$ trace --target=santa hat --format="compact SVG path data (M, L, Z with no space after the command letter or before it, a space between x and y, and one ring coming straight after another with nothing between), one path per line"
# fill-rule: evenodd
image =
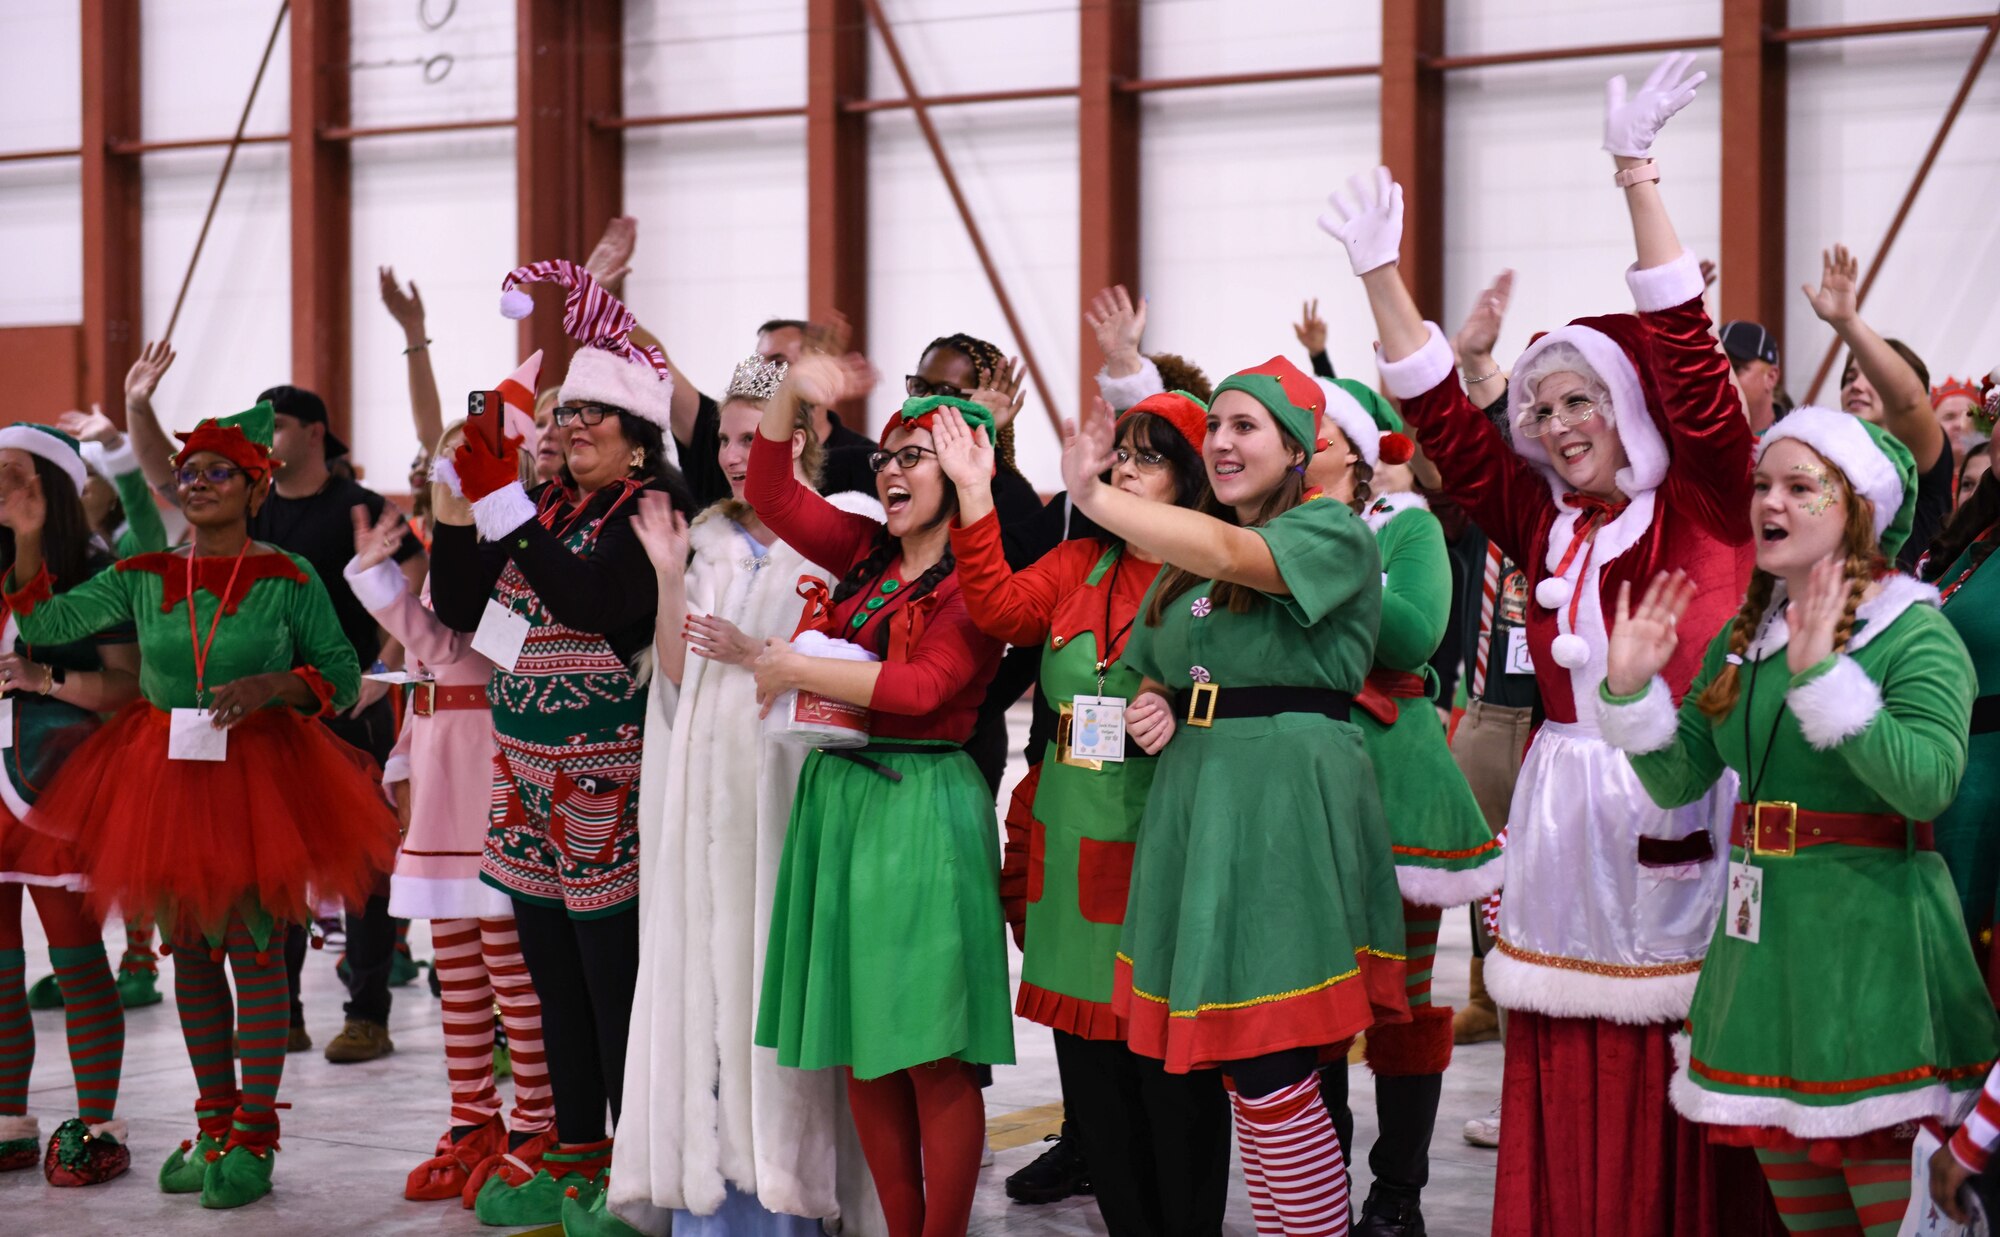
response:
M519 438L525 450L532 454L538 449L540 432L535 422L535 403L544 351L538 349L496 387L503 401L503 425L505 436Z
M1325 396L1325 415L1336 424L1360 457L1373 469L1384 463L1405 464L1414 455L1414 445L1403 432L1405 425L1402 419L1377 391L1356 380L1315 378Z
M562 258L517 267L504 278L500 312L511 318L525 318L533 309L532 299L516 285L537 282L554 282L567 289L564 325L571 337L583 344L573 357L559 393L560 401L596 403L626 410L669 431L673 385L669 365L658 347L634 345L629 336L638 323L629 310L582 267Z
M177 434L184 446L174 459L177 466L198 452L211 452L222 456L254 477L268 472L270 451L274 436L275 412L270 402L262 402L241 413L201 420L192 431Z
M53 427L34 423L23 422L0 428L0 449L15 448L54 464L69 478L80 493L85 483L86 471L77 440Z
M1589 371L1581 376L1596 379L1610 395L1610 406L1596 411L1616 428L1629 464L1615 475L1619 491L1631 498L1655 490L1665 479L1669 458L1666 439L1656 419L1665 408L1652 367L1646 325L1634 314L1617 314L1577 319L1534 340L1515 363L1508 394L1511 449L1543 471L1558 499L1571 488L1555 472L1544 441L1517 431L1531 405L1538 380L1547 374L1577 368L1560 360L1566 349L1551 351L1560 343L1580 354Z
M1792 439L1802 442L1839 470L1854 491L1873 505L1874 527L1883 555L1892 559L1907 540L1912 530L1917 490L1917 471L1911 451L1888 431L1850 414L1814 406L1798 407L1773 425L1758 444L1758 460L1778 441Z
M1316 447L1318 418L1325 409L1326 396L1317 383L1283 356L1275 356L1263 364L1231 375L1213 389L1215 399L1230 390L1240 391L1256 399L1301 446L1308 462Z
M1185 391L1160 392L1147 397L1119 414L1115 428L1120 431L1130 418L1141 413L1151 414L1168 422L1198 454L1201 450L1206 437L1208 408L1199 398Z

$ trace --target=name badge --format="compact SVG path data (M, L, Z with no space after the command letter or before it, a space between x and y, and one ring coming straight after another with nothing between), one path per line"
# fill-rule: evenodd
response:
M1507 674L1534 674L1534 667L1531 657L1526 629L1522 627L1508 628L1504 667Z
M493 600L488 600L472 642L473 649L486 657L502 670L510 673L514 671L531 626L527 619Z
M1763 870L1745 863L1731 862L1728 866L1728 891L1724 911L1724 927L1727 936L1754 944L1760 938Z
M0 697L0 750L12 748L14 744L15 722L14 698L10 696Z
M170 713L169 760L222 761L227 759L228 733L214 726L212 710L175 707Z
M1128 702L1125 698L1081 695L1074 697L1069 749L1073 757L1110 762L1122 762L1125 754L1125 733L1124 712Z

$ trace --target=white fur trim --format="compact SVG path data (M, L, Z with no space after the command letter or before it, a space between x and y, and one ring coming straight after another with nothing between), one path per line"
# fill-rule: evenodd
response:
M1631 1025L1682 1021L1689 1009L1699 976L1698 971L1636 978L1618 978L1533 963L1509 956L1497 948L1486 955L1483 978L1500 1008L1525 1010L1550 1016L1600 1018Z
M405 782L411 780L411 760L408 752L393 752L383 764L382 782L386 786L392 785L398 782Z
M623 409L654 423L664 430L671 428L672 377L656 370L650 362L630 359L595 347L583 346L574 354L559 393L560 402L579 401L597 403Z
M1326 405L1324 414L1335 423L1371 470L1379 465L1381 429L1353 395L1333 381L1315 375L1315 380L1324 393Z
M38 1119L31 1114L0 1116L0 1141L12 1141L29 1138L39 1139L40 1133Z
M1644 389L1632 359L1616 341L1594 328L1572 323L1547 333L1522 353L1512 369L1516 376L1528 373L1536 357L1558 341L1575 347L1589 365L1593 375L1610 394L1610 419L1617 430L1629 464L1614 476L1620 491L1633 498L1656 489L1665 480L1669 459L1666 441L1645 400ZM1570 488L1557 474L1542 440L1517 433L1509 437L1514 451L1537 466L1547 477L1558 500ZM1518 424L1530 401L1527 383L1510 382L1508 401L1509 424Z
M1854 416L1814 405L1795 409L1771 427L1758 444L1758 460L1777 440L1792 439L1802 442L1837 467L1853 487L1874 505L1874 531L1879 538L1902 506L1905 488L1894 464L1877 446L1862 422Z
M393 561L385 559L368 568L356 569L357 559L350 559L342 574L358 601L369 611L378 612L391 606L407 592L407 582L401 571Z
M1398 491L1375 496L1363 513L1364 520L1373 531L1379 532L1403 512L1414 510L1429 511L1428 501L1421 494L1413 491Z
M1489 859L1476 867L1454 871L1413 865L1398 864L1395 869L1399 889L1405 901L1414 905L1449 909L1477 901L1502 888L1505 877L1505 851L1497 850Z
M1121 413L1148 397L1165 392L1164 381L1155 363L1143 354L1140 358L1140 369L1133 374L1113 377L1106 369L1100 369L1095 376L1099 392L1115 411Z
M1936 587L1898 572L1884 578L1877 592L1859 604L1856 610L1856 628L1848 643L1847 652L1859 651L1879 634L1889 629L1905 610L1917 605L1941 606L1941 597ZM1786 617L1787 587L1781 579L1774 582L1771 603L1745 654L1750 660L1761 661L1785 649L1789 639L1788 621Z
M1699 260L1692 252L1685 249L1676 259L1657 267L1641 269L1635 263L1627 269L1626 280L1637 310L1643 313L1663 311L1700 297L1704 289Z
M1832 669L1803 685L1791 688L1786 698L1799 722L1802 733L1815 750L1826 751L1865 731L1883 707L1883 698L1877 684L1856 661L1844 653L1838 656Z
M1672 745L1678 729L1678 716L1665 681L1657 675L1652 678L1639 699L1623 703L1613 703L1600 696L1598 703L1598 721L1601 732L1607 742L1629 754L1640 754L1664 750Z
M123 1119L114 1119L109 1121L87 1125L88 1132L94 1136L109 1136L121 1143L129 1141L129 1124Z
M432 481L444 483L453 495L462 499L464 495L463 486L452 459L445 455L440 455L433 460L429 475Z
M1691 1052L1687 1035L1683 1031L1672 1036L1677 1064L1670 1086L1670 1099L1675 1109L1689 1120L1704 1124L1776 1127L1802 1139L1855 1137L1925 1118L1935 1118L1947 1126L1959 1124L1976 1102L1981 1090L1976 1086L1955 1092L1939 1082L1901 1093L1875 1096L1835 1106L1808 1106L1780 1096L1746 1096L1706 1090L1691 1075L1687 1066Z
M513 904L507 895L476 877L457 879L392 874L389 913L392 917L410 919L513 918Z
M1376 351L1377 364L1387 393L1399 399L1413 399L1430 391L1449 378L1456 364L1454 352L1437 324L1426 321L1427 341L1418 351L1397 361L1384 359L1379 344Z
M18 884L30 886L65 889L74 892L85 892L89 890L90 884L87 876L77 873L50 875L46 874L0 871L0 884Z
M842 491L825 497L827 502L838 509L849 513L864 515L879 523L884 522L885 514L880 502L874 495L856 491Z
M128 435L119 435L117 448L107 448L97 441L80 443L79 450L85 463L107 479L138 471L140 466Z
M472 509L479 536L486 541L497 541L535 518L537 509L518 480L473 502Z
M13 424L0 429L0 449L15 448L53 463L67 475L80 493L85 483L87 475L83 459L78 453L52 434L25 424Z

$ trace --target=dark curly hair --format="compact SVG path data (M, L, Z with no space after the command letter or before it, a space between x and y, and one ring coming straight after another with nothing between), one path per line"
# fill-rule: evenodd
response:
M1160 352L1147 355L1158 370L1166 391L1184 391L1195 396L1205 404L1212 402L1213 397L1212 384L1200 367L1178 354Z
M986 385L1006 367L1007 355L993 343L962 333L936 338L920 353L920 359L940 349L958 352L973 365L976 385ZM1015 457L1015 427L1011 424L999 431L994 443L996 456L1000 466L1017 476L1021 475Z

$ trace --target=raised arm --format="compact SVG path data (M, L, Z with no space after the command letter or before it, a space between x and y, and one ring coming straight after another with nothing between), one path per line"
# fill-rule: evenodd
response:
M112 548L119 558L163 550L167 547L166 530L151 486L147 483L130 442L95 405L89 413L70 411L58 417L58 428L79 440L84 460L115 488L128 525Z
M1035 646L1047 637L1055 606L1084 580L1104 548L1089 540L1064 542L1048 554L1017 572L1006 561L998 519L990 512L978 520L954 525L949 532L965 607L980 630L1013 646Z
M176 451L159 421L152 402L152 396L161 378L173 364L176 354L169 343L154 341L145 344L139 357L128 370L125 380L127 431L147 482L158 491L171 496L175 493L172 461Z
M688 522L673 508L671 497L662 493L650 493L640 496L640 509L631 524L654 570L656 581L655 653L657 671L678 687L682 683L688 645L683 631L689 611L686 584L689 545Z
M1452 583L1449 557L1439 520L1426 510L1411 510L1392 516L1378 538L1383 554L1382 616L1375 657L1380 665L1407 672L1419 672L1439 648L1450 616Z
M443 418L440 398L428 348L431 341L426 335L425 311L418 288L412 280L406 293L399 287L392 267L378 268L380 294L385 307L403 332L406 346L404 350L411 408L418 444L428 454L443 436Z
M793 473L791 442L801 403L827 408L864 395L873 384L873 373L858 355L844 358L809 353L791 366L777 393L766 404L750 456L745 494L758 516L781 538L807 558L836 575L846 572L872 545L882 526L865 516L840 510L797 480Z
M1857 367L1873 388L1881 407L1883 425L1912 451L1920 475L1934 466L1945 445L1945 435L1929 399L1929 393L1913 367L1858 313L1858 259L1843 245L1824 252L1820 287L1804 286L1804 292L1818 317L1832 327L1851 352Z
M1135 303L1122 285L1099 290L1083 316L1097 338L1103 363L1095 378L1100 393L1113 408L1121 411L1166 388L1155 362L1140 352L1147 315L1147 302L1142 298Z
M1666 121L1690 103L1707 73L1692 70L1696 58L1693 53L1674 53L1664 57L1635 93L1630 91L1624 75L1616 75L1607 81L1603 148L1611 154L1618 171L1614 179L1624 190L1637 253L1637 267L1642 270L1665 266L1684 252L1659 192L1659 172L1652 154L1652 145ZM1694 295L1701 295L1698 281Z

